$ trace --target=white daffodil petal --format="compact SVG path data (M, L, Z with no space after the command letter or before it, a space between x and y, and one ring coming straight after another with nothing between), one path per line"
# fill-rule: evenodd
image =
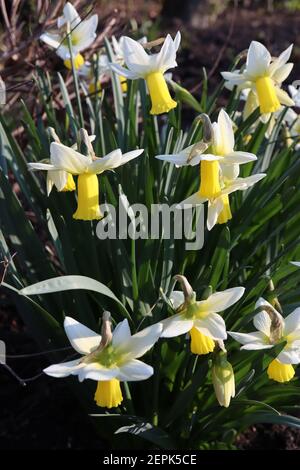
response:
M161 334L161 337L166 337L166 338L179 336L186 333L192 329L194 322L191 320L187 320L181 315L183 314L176 314L171 317L164 320L163 320L162 324L163 326L163 330Z
M127 69L118 64L114 63L111 63L110 66L111 70L119 75L123 76L128 79L134 80L140 78L139 74L137 74L137 73Z
M292 261L290 263L295 266L300 267L300 262Z
M221 109L218 116L218 123L220 130L222 138L222 144L223 152L225 155L230 153L233 152L234 146L234 137L232 125L232 122L230 118L224 109Z
M298 307L292 312L284 319L284 336L286 336L294 332L295 331L300 329L300 307Z
M131 337L130 326L129 328L128 320L124 319L122 322L118 323L116 327L113 332L112 343L113 347L117 347L122 345L125 342L129 341Z
M252 344L250 345L257 344L257 346L263 347L267 345L267 342L266 344L267 339L265 335L261 332L260 331L256 332L246 333L241 333L228 331L228 334L234 339L243 345Z
M181 291L172 291L172 293L170 295L170 300L172 304L174 309L176 309L183 304L185 300L184 293Z
M274 77L274 73L280 68L287 63L291 55L293 44L292 44L285 50L280 54L280 56L273 61L269 68L269 72L272 77Z
M95 39L96 35L95 32L97 28L98 20L98 15L94 15L88 19L78 24L71 34L72 40L75 44L73 47L79 52L85 49L90 46Z
M81 382L86 379L91 379L97 381L107 381L117 377L120 368L116 367L107 368L95 362L93 363L85 364L85 367L78 369L77 373L79 381Z
M275 87L275 89L277 97L282 105L290 106L294 106L295 105L294 101L290 98L287 92L282 89L278 87Z
M176 35L173 42L174 44L175 51L176 53L180 45L181 41L181 34L179 30L176 34Z
M93 350L99 346L101 341L101 336L95 332L74 319L70 317L65 317L64 324L64 328L67 336L73 348L78 352L83 355L88 354Z
M141 331L133 335L129 340L118 347L118 351L122 354L126 355L127 360L138 358L144 355L148 350L152 348L159 338L161 334L162 330L162 323L158 323L148 327Z
M196 193L195 193L186 199L179 203L178 203L176 207L181 208L189 208L192 206L202 204L207 201L207 198L204 198L199 195L199 192L198 192Z
M276 314L274 315L279 315L281 316L277 310L266 300L264 298L260 297L256 302L255 305L255 309L257 309L264 310L264 306L266 306L270 309Z
M27 165L29 170L32 171L44 170L47 171L51 170L55 170L56 168L55 166L51 164L41 163L28 163Z
M214 293L205 300L197 302L198 307L200 308L202 312L208 313L213 312L220 312L225 310L237 302L243 296L245 289L244 287L234 287L223 291Z
M139 381L148 379L149 377L153 375L153 367L150 366L139 360L133 359L119 367L119 371L117 375L116 374L116 379L123 381Z
M222 162L222 163L227 164L242 164L257 160L257 157L253 154L247 152L239 151L234 151L234 152L227 154Z
M170 35L168 34L161 49L159 53L155 55L155 64L154 66L155 70L160 71L163 73L170 68L172 68L176 66L177 65L176 60L176 51L174 45L174 43Z
M267 344L263 344L256 342L258 343L248 343L240 348L242 349L240 350L255 350L270 349L275 346L273 345Z
M44 369L43 372L48 375L54 377L58 378L67 377L67 376L77 374L77 372L80 368L84 367L84 364L80 363L80 359L76 359L76 360L69 361L64 363L56 364L50 366Z
M286 364L299 364L300 362L300 348L294 348L293 346L289 347L287 346L278 354L277 358L281 363Z
M124 37L124 59L127 67L133 72L137 74L142 77L146 73L150 71L149 68L150 59L143 46L138 42L128 37Z
M73 149L66 146L60 143L52 142L50 146L50 159L52 164L58 169L64 170L72 174L79 174L87 172L91 163L91 160Z
M210 337L216 340L224 340L227 338L226 327L225 323L222 317L216 313L210 313L206 318L194 320L194 324L197 329L205 335Z
M271 56L269 52L264 45L256 41L252 41L249 48L247 58L246 67L246 71L245 73L249 76L254 78L266 75L269 66L271 61Z
M144 149L138 149L136 150L132 150L134 151L127 152L122 155L121 161L118 166L120 166L140 156L144 151Z
M275 82L279 84L281 84L290 74L293 68L294 64L290 63L283 65L275 71L272 77Z
M231 72L223 71L225 72L221 72L221 74L224 79L225 80L231 83L233 86L238 85L246 81L244 75L238 72Z
M64 7L63 10L63 14L65 22L70 22L71 26L71 29L75 27L76 25L80 23L81 19L77 11L73 5L69 2L67 2ZM64 23L60 24L63 25Z
M59 47L61 41L61 37L57 34L56 34L45 33L40 36L40 40L41 40L48 45L53 48L56 49Z
M264 334L269 337L270 335L271 322L271 318L270 317L266 311L262 311L258 313L258 314L254 316L253 323L256 329Z
M213 201L214 202L209 201L208 205L207 218L207 229L210 231L216 225L218 218L218 217L222 210L224 205L222 199L218 198Z
M47 188L51 186L55 185L58 191L62 191L67 183L68 177L68 173L62 170L57 170L51 171L51 170L47 172ZM48 188L47 193L49 197L50 192Z

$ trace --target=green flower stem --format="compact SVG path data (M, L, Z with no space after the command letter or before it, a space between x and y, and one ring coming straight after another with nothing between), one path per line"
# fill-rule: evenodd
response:
M84 121L82 107L81 103L79 86L77 73L74 62L72 44L70 32L70 25L68 22L67 27L67 36L68 46L70 54L70 56L72 71L74 82L76 98L78 107L79 115L79 123L81 128L84 128Z

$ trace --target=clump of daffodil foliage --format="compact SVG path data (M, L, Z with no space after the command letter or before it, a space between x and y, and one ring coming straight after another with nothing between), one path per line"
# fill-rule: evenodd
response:
M200 102L170 75L180 51L181 33L158 40L134 33L134 37L107 37L88 62L84 56L97 37L98 15L81 18L69 2L53 27L39 38L61 58L61 71L52 75L37 68L35 75L36 96L43 118L34 119L23 102L21 118L27 132L21 148L12 131L20 125L18 116L8 115L2 106L0 121L0 167L1 258L8 260L3 287L11 294L24 321L42 351L58 350L43 372L54 379L66 380L91 417L96 432L114 445L172 449L232 449L237 433L255 423L271 422L300 427L300 420L292 415L299 413L300 313L300 211L299 92L289 81L293 55L292 46L276 57L261 43L252 40L245 60L242 55L219 76L220 86L211 93L204 75ZM132 222L132 206L139 203L151 214L156 203L175 207L181 211L202 209L203 246L188 250L184 238L160 232L158 236L145 232L146 221ZM115 237L100 237L98 224L126 203L125 217L114 222ZM189 109L190 123L182 121L182 107ZM56 92L65 108L58 110L55 99ZM21 192L15 195L11 181L17 182ZM126 227L131 221L131 236L126 236ZM73 352L66 354L65 346L69 345Z

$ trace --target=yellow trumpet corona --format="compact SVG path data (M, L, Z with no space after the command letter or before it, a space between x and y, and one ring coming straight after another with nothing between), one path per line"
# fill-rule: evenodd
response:
M98 381L97 387L94 398L98 406L108 408L118 407L122 403L123 399L122 393L119 380L115 379L113 379L106 381Z
M73 219L86 220L100 220L103 216L101 213L99 205L99 186L98 179L96 174L87 173L83 173L78 176L78 206L76 211L73 215Z
M279 361L280 360L274 359L269 365L267 371L268 376L269 378L281 383L287 382L291 380L294 376L295 375L295 371L292 365L290 364L284 364Z
M84 57L80 54L79 53L73 58L74 66L76 70L83 66L84 62ZM69 69L70 71L72 68L72 64L71 59L67 59L63 61L65 62L64 63L65 67Z
M201 197L212 198L218 194L221 190L219 178L219 161L210 161L202 160L200 166L200 176L201 180L199 192Z
M215 346L214 340L200 332L197 328L193 327L190 331L191 341L191 351L193 354L204 355L209 353L213 351Z
M255 83L259 102L261 114L265 114L275 112L280 109L280 103L277 97L275 88L273 80L269 77L261 77L257 79Z
M151 114L156 115L168 112L177 106L177 102L173 100L171 96L165 79L162 72L153 72L146 76L146 80L150 95L151 99L152 105L150 112Z

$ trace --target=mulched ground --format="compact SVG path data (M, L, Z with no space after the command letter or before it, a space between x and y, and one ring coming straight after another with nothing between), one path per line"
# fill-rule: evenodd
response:
M145 2L137 0L133 2L117 2L119 10L118 15L122 32L129 31L128 20L134 15L140 24L145 19L158 22L158 30L176 32L179 28L183 34L183 44L178 59L179 66L174 73L175 79L179 79L190 90L194 89L199 97L201 92L201 66L205 67L210 77L209 85L211 93L220 80L220 71L226 70L236 54L247 47L252 39L262 41L276 56L298 37L300 17L300 12L280 11L268 12L263 9L240 8L237 12L229 8L214 18L207 12L194 13L192 26L184 24L178 17L168 21L160 17L159 1ZM92 449L101 448L102 444L95 435L88 419L63 381L56 381L44 376L23 387L6 370L0 370L0 449ZM277 425L258 425L252 427L236 438L236 447L245 450L268 449L300 449L300 431ZM8 354L28 354L36 352L38 349L18 317L17 312L3 294L0 298L0 336L8 345ZM44 358L9 359L10 366L22 377L30 377L39 373L48 364ZM298 43L294 50L293 60L298 63L294 68L290 81L300 78L300 47ZM107 2L102 15L113 14L114 2Z

